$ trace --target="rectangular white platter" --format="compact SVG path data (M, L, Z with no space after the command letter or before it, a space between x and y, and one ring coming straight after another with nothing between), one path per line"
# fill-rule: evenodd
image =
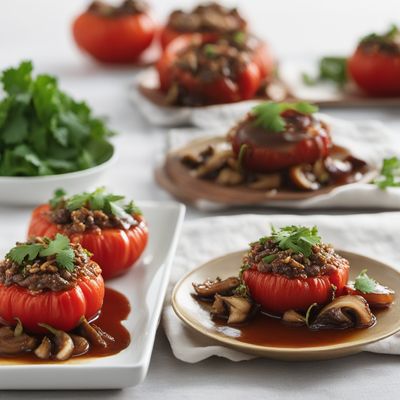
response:
M0 389L109 389L122 388L136 385L144 380L148 369L157 328L168 283L173 260L185 212L185 207L178 203L166 203L148 202L139 204L149 225L149 243L141 259L129 273L106 283L106 285L124 294L129 300L131 307L130 315L124 324L131 334L131 342L128 348L113 356L100 358L74 359L65 363L33 364L14 364L0 357ZM4 243L0 244L2 258L7 249ZM12 247L12 243L7 243L8 247ZM7 229L3 224L1 230Z

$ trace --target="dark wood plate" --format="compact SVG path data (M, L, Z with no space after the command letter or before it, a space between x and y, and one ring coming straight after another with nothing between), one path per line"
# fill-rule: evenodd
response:
M188 152L196 152L210 145L215 145L225 141L225 137L214 137L205 139L195 140L180 149L167 154L164 164L155 171L155 179L162 187L178 199L187 203L195 203L200 200L207 200L213 202L230 206L259 205L272 201L284 201L303 200L326 194L338 187L343 185L338 184L327 186L315 191L305 191L285 189L279 190L260 190L252 189L244 184L232 187L219 185L212 181L198 178L192 175L191 171L184 165L180 161L182 155ZM371 181L377 174L377 170L368 165L356 172L360 175L356 180L356 176L347 183L360 182L366 183ZM348 150L339 146L334 146L332 150L332 154L351 155Z

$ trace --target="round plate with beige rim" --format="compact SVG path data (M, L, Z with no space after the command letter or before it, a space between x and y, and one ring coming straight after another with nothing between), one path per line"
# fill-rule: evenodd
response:
M201 305L192 295L193 291L192 282L202 282L209 278L213 279L218 276L222 279L232 276L237 276L244 251L238 251L212 260L189 273L176 284L172 296L172 305L179 318L194 330L222 344L243 352L265 357L290 361L330 359L354 354L362 351L363 346L380 340L392 335L400 330L400 302L397 301L388 309L377 314L377 322L372 328L354 330L351 336L346 335L344 330L343 340L332 344L302 347L296 347L294 342L293 347L263 346L253 343L240 341L237 329L231 329L226 325L217 324L211 318L208 310ZM341 255L349 260L351 266L350 279L354 279L363 269L368 269L368 274L384 285L390 286L396 293L400 293L400 273L388 265L370 258L357 254L345 251L338 251ZM231 335L234 330L236 335Z
M225 141L225 137L213 137L205 139L197 139L192 141L185 146L168 154L163 166L155 172L155 178L159 184L177 198L192 203L201 200L206 200L227 205L237 206L263 204L269 201L284 201L303 200L325 194L342 185L338 184L330 185L314 191L305 191L285 189L271 190L258 190L250 188L244 184L230 187L217 184L212 181L198 178L191 174L191 172L181 161L181 156L187 153L197 153L205 149L210 145L216 145ZM356 182L367 183L377 176L377 171L370 166L366 165L357 171L359 177L350 180L349 184ZM349 150L339 146L332 147L332 154L350 155Z

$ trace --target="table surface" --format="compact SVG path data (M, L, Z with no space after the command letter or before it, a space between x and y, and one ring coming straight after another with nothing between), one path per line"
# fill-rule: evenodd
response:
M132 67L114 68L97 65L80 53L73 44L69 28L71 20L86 5L86 1L16 0L2 0L0 16L0 69L15 64L26 58L34 61L36 71L57 74L62 88L76 97L87 100L97 114L106 115L112 127L120 133L114 140L120 154L118 164L103 180L111 190L124 193L139 200L167 200L171 198L153 182L153 169L166 147L166 130L150 126L127 100L128 86L137 71ZM366 354L332 361L293 364L262 359L238 363L216 358L193 365L188 365L174 358L161 327L158 332L148 375L144 383L134 388L118 391L54 392L0 392L0 398L64 399L72 397L83 399L155 399L162 395L165 400L184 398L199 399L261 397L274 398L352 398L365 399L379 396L383 399L392 398L400 391L400 367L398 357ZM246 12L259 35L269 39L279 57L288 59L327 54L345 54L350 52L358 37L372 30L384 30L394 19L393 15L400 11L398 0L381 0L377 9L376 0L352 1L322 1L314 0L269 2L238 0L227 4L237 4ZM380 119L395 129L400 129L399 109L336 109L327 111L335 116L351 120ZM24 224L20 224L9 234L9 223L27 219L30 209L0 207L0 244L3 249L24 235ZM189 7L194 1L154 1L157 16L162 20L170 9L177 7ZM198 218L207 215L189 208L187 219Z

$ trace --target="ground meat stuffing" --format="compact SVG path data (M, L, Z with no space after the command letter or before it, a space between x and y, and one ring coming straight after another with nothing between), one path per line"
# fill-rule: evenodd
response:
M63 226L63 229L71 233L82 233L86 231L96 231L100 232L100 230L110 228L127 229L138 224L138 222L133 215L125 219L119 218L114 215L110 215L101 210L90 210L89 208L83 207L79 209L71 211L66 208L62 203L58 207L51 211L49 216L53 223Z
M359 47L363 52L370 54L383 53L394 56L400 56L400 32L396 32L395 34L383 36L375 35L373 34L365 38L360 42Z
M186 12L179 10L172 12L167 23L167 26L177 31L184 32L213 32L228 33L238 31L242 31L246 29L246 21L241 17L236 8L230 9L216 3L210 3L208 4L200 5L198 6L190 12Z
M88 12L103 17L115 18L130 15L134 15L144 13L148 11L148 5L145 1L139 0L126 0L122 2L119 6L114 6L110 4L106 3L102 1L96 0L89 5Z
M264 242L256 242L252 244L250 250L244 259L244 265L256 267L258 271L265 273L271 273L283 275L289 278L304 278L331 274L334 270L349 266L348 261L337 254L331 246L325 244L321 244L313 246L311 255L307 257L289 250L281 250L273 240L267 240Z
M71 243L70 245L74 252L75 256L75 269L71 272L66 269L58 267L54 256L38 258L27 264L20 265L7 258L0 262L0 283L7 287L15 284L34 292L51 291L64 291L74 288L77 284L78 280L84 277L94 278L101 274L101 269L98 264L90 260L90 254L84 250L80 244L75 244ZM40 238L36 242L40 243Z

